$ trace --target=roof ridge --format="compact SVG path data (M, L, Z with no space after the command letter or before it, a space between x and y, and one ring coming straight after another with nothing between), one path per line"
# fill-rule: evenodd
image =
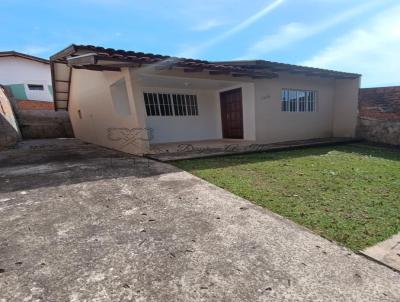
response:
M9 50L11 51L0 51L0 57L4 57L11 56L19 57L35 61L42 63L49 64L50 62L49 60L39 57L27 54L13 50Z

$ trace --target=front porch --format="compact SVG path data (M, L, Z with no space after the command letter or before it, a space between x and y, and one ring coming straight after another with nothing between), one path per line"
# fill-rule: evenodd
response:
M148 131L149 149L148 154L177 153L204 149L205 152L229 148L231 144L243 146L251 144L255 141L255 107L254 84L243 81L221 80L206 78L198 78L187 76L183 77L176 74L170 75L159 75L144 73L138 73L138 81L140 85L140 97L143 97L143 103L145 107L145 127Z
M276 151L290 149L333 145L350 143L360 141L359 139L349 138L319 138L317 139L301 140L273 143L265 143L253 141L230 139L209 140L199 141L155 144L150 144L150 152L147 157L165 162L178 160L199 158L241 154L266 151Z

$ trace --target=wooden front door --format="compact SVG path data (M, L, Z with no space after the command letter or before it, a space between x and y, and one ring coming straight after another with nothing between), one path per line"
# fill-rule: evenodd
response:
M242 88L221 92L220 94L221 114L223 138L243 139L243 119L242 96Z

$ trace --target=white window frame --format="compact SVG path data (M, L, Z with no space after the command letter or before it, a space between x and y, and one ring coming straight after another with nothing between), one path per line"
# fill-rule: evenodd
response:
M167 117L190 117L199 115L198 100L197 94L193 93L181 93L171 92L151 91L143 91L143 98L145 105L146 112L147 116L152 117L158 116ZM160 103L160 95L167 96L167 100L169 100L169 111L164 109L164 113L167 111L172 114L162 114L161 106L166 105ZM146 97L149 101L148 96L152 94L152 104L146 103ZM155 110L148 111L148 106L156 106ZM179 104L176 104L176 101L179 101ZM179 110L176 110L178 106L179 106ZM164 97L162 97L162 98L164 102ZM153 97L156 96L156 99ZM156 100L156 102L153 101Z
M318 96L318 90L291 89L293 88L282 88L281 93L281 112L289 112L306 113L310 113L317 112ZM299 95L304 93L304 110L300 112L300 99ZM312 99L309 99L309 96L312 96Z

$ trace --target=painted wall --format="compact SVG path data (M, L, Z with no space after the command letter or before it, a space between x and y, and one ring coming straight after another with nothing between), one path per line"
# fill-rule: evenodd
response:
M70 118L73 128L75 136L84 141L134 154L142 154L148 146L147 140L147 133L144 133L144 125L139 122L137 115L132 86L132 79L130 75L129 70L125 69L121 72L102 72L73 69L71 81L71 85L69 109ZM114 106L110 88L113 84L121 79L125 79L129 104L132 113L128 115L123 115L119 114Z
M16 119L14 113L12 106L4 89L0 85L0 149L6 147L14 145L20 138L20 134Z
M222 135L221 128L219 104L219 98L216 91L208 90L189 90L162 88L149 88L143 87L141 92L154 92L171 93L192 94L197 95L197 99L199 112L199 116L147 116L146 123L148 128L151 128L153 133L153 138L150 143L180 142L201 140L216 139L220 139Z
M13 94L16 99L24 99L46 101L53 102L51 83L51 73L49 64L42 63L18 57L13 57L0 57L0 84L9 86ZM44 86L44 90L31 90L28 88L28 84L38 84Z
M337 80L286 74L280 74L279 78L268 80L257 80L255 85L256 87L256 137L258 142L267 143L328 137L335 136L346 136L353 137L357 118L355 109L357 106L357 97L355 93L359 87L358 80L342 80L339 84ZM283 88L287 88L305 90L313 90L318 91L317 112L281 112L281 93Z
M335 92L333 120L333 136L338 137L354 137L356 133L356 129L358 116L358 102L360 83L360 79L355 79L351 80L335 80Z

